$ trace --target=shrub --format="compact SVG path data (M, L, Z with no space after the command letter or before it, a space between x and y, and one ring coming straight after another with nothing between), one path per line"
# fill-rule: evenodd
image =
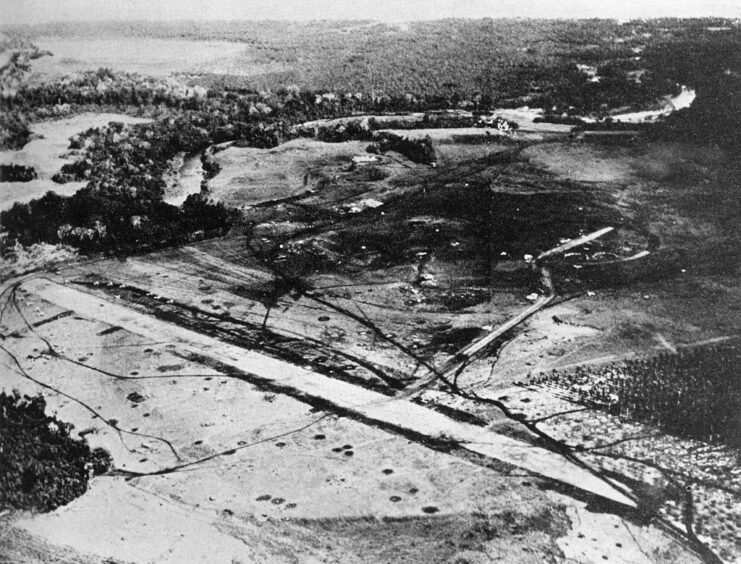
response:
M10 164L11 165L4 164L0 166L0 182L27 182L37 178L37 174L34 168L20 165Z
M417 139L405 137L390 133L384 133L377 136L377 144L380 152L395 151L405 156L410 160L417 163L428 164L436 162L436 156L431 138L428 136L422 139Z

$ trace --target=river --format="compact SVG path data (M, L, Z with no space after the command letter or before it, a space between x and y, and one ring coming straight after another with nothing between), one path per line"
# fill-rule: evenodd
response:
M660 117L666 116L675 111L688 108L692 105L696 97L696 91L682 85L680 93L676 96L667 98L666 103L662 109L657 110L643 111L619 114L611 116L613 121L624 123L641 123L653 121Z
M182 156L182 161L173 184L169 186L163 199L164 202L175 206L179 206L183 204L189 195L201 192L201 184L204 177L204 173L201 160L202 152L198 152L191 155Z

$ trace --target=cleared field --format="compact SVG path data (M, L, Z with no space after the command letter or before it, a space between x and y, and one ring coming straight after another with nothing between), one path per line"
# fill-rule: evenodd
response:
M15 335L4 343L3 364L19 358L2 385L30 394L44 389L51 407L92 443L111 450L116 472L96 479L87 495L54 513L17 520L2 541L21 535L24 547L34 546L40 554L56 545L70 545L93 561L113 556L127 560L167 562L278 561L312 557L331 562L407 561L411 558L442 562L472 554L491 559L504 552L513 563L545 558L564 545L572 554L603 554L605 543L619 539L619 554L624 562L644 562L640 546L659 546L664 554L675 555L683 548L656 528L636 526L614 515L591 513L582 503L540 488L541 480L502 468L487 468L325 411L281 394L269 393L245 381L250 378L190 356L185 345L169 339L159 341L86 314L82 316L38 298L32 284L4 296L11 300L2 317L3 328ZM585 522L601 524L585 539ZM495 536L481 533L481 527L498 529ZM10 543L8 555L18 555L19 546Z
M304 139L297 139L270 150L248 148L230 147L216 154L215 159L222 169L217 176L209 181L209 188L211 196L229 205L236 206L250 205L287 198L310 189L315 189L320 182L327 179L333 168L350 168L352 155L364 154L368 143L352 142L333 144Z
M722 220L738 211L726 193L734 165L718 153L675 144L476 144L440 141L438 167L418 166L391 152L369 167L351 167L351 157L365 152L366 142L332 144L300 139L271 150L230 147L216 153L223 170L208 183L214 197L242 207L242 224L225 238L122 260L103 259L58 268L54 280L89 295L76 312L38 300L47 281L29 283L20 307L37 325L31 333L8 307L4 319L24 369L55 386L70 386L72 397L111 415L93 417L98 436L127 472L165 472L123 483L106 476L65 512L22 522L24 530L55 545L67 534L79 549L102 556L107 548L75 531L96 526L96 501L105 495L121 500L122 512L152 531L148 552L120 546L133 559L164 559L190 551L201 526L228 558L241 554L233 535L254 539L248 520L303 540L291 550L342 560L355 554L343 538L365 539L365 561L468 557L466 551L490 561L509 540L509 532L472 545L461 541L479 508L506 502L519 520L519 499L539 511L557 499L572 521L571 533L554 532L552 509L535 542L532 523L504 555L517 563L522 541L539 561L555 547L574 560L602 560L605 534L622 545L608 557L625 562L694 560L693 552L654 529L631 526L614 508L598 517L564 495L525 491L499 481L506 471L495 464L476 475L459 456L467 441L449 456L329 412L360 413L366 422L415 397L404 423L411 427L419 407L497 435L497 440L476 442L481 453L504 457L497 442L543 440L553 454L566 450L600 475L625 476L650 515L660 508L666 529L679 537L686 475L614 459L629 453L649 457L651 449L693 449L652 427L594 413L547 390L529 387L529 373L641 354L738 333L739 286L730 248L738 232ZM460 350L531 306L552 290L558 298L495 343L487 353L449 373ZM547 262L554 275L547 284L526 258L608 225L615 231ZM174 511L195 513L166 531L153 525L148 504L148 494L167 498ZM256 381L265 364L231 366L229 351L241 347L245 357L299 365ZM738 502L705 483L695 489L698 506ZM406 553L429 522L448 549L434 542ZM92 414L68 397L59 414L78 423ZM333 404L354 401L347 388L380 398L344 412ZM215 344L201 357L180 337L187 331ZM640 254L640 268L601 272L600 266ZM702 521L713 546L733 551L735 546ZM706 474L724 468L725 452L701 460ZM719 201L698 210L690 197L700 189ZM384 519L409 526L389 544ZM276 541L254 559L283 554L285 545ZM137 319L149 319L163 330L137 333ZM119 525L100 537L119 548ZM64 355L41 354L42 336ZM316 532L332 540L332 550L316 546ZM454 473L461 491L444 498ZM728 253L728 269L717 263L718 248ZM446 370L454 386L430 376ZM294 477L297 464L306 469L300 481ZM294 370L316 377L290 379ZM291 400L303 385L311 392ZM146 496L127 494L132 485ZM382 524L367 525L370 515Z
M675 183L676 189L686 188L687 182L702 182L704 175L712 175L728 163L722 151L680 143L647 143L603 144L597 143L547 143L530 146L521 154L535 165L562 178L579 182L620 184L654 182Z
M129 124L144 123L149 120L118 114L101 114L85 113L73 117L33 124L30 129L39 137L27 143L22 149L15 151L0 151L0 164L14 164L34 168L39 178L28 182L0 182L0 209L8 209L16 202L26 202L42 196L49 190L62 195L71 195L84 186L87 182L71 182L63 185L52 182L51 177L60 170L63 165L74 161L74 155L69 149L69 138L90 128L101 127L113 121Z
M385 161L378 166L392 175L382 180L357 182L362 169L350 172L342 163L353 151L340 156L346 144L334 145L300 140L300 151L262 151L292 158L282 168L297 167L294 179L319 161L302 161L304 152L334 147L337 160L325 166L326 179L321 189L293 203L254 211L245 216L258 223L249 253L230 245L229 256L212 247L204 252L237 264L251 260L250 253L268 257L281 271L305 276L311 287L325 289L331 300L349 312L358 307L384 332L396 335L407 346L425 347L434 342L438 349L458 331L473 339L483 325L496 325L525 306L526 293L538 290L537 282L522 271L521 256L558 245L559 240L613 224L618 230L606 240L572 252L573 258L557 267L563 285L569 288L580 275L584 264L631 256L646 250L660 253L638 262L646 272L600 280L586 277L579 287L597 291L605 298L584 298L584 305L554 306L558 319L573 319L573 323L559 326L546 317L533 320L528 334L512 336L516 346L502 351L496 365L500 376L522 374L523 365L543 367L582 359L663 346L653 335L660 331L673 342L689 342L739 330L731 304L737 294L730 280L716 286L717 292L698 292L691 297L688 288L701 282L679 271L699 273L712 258L707 249L727 244L727 228L708 214L667 206L667 198L676 195L681 202L688 192L707 185L703 176L713 170L719 175L726 163L719 154L679 144L641 144L628 146L570 143L533 144L513 159L507 145L437 144L443 163L437 170ZM273 327L302 328L299 333L316 338L325 323L312 321L310 312L300 313L306 299L281 298L283 313L272 315ZM385 366L406 366L398 352L369 351L361 332L360 347L348 344L355 354L370 355ZM720 305L707 316L692 316L689 312L716 299ZM663 247L674 252L680 245L684 249L667 265L661 266ZM645 291L630 289L626 282L646 275ZM555 339L545 355L538 340L548 335ZM265 306L253 306L252 322L260 322ZM344 335L356 335L357 326L345 318ZM360 203L372 199L380 207L365 210ZM682 295L680 306L671 306L674 291ZM417 327L402 322L418 313ZM610 312L612 300L622 305ZM304 253L313 260L301 262ZM651 334L649 342L640 335Z
M511 150L512 146L502 139L500 143L487 139L486 143L464 143L449 142L441 143L435 146L435 151L439 162L446 163L453 163L466 160L491 158L500 153Z
M209 242L123 261L100 261L82 268L72 267L62 271L64 278L88 288L99 288L111 296L117 296L142 311L167 317L174 314L185 326L206 328L210 325L221 335L244 345L268 347L278 356L290 355L296 361L324 370L338 378L390 393L427 371L402 351L399 346L418 349L419 358L435 362L437 357L431 344L460 339L458 335L483 333L480 327L502 319L523 307L523 299L506 293L498 294L476 307L454 312L440 304L414 302L414 309L407 304L417 293L412 272L405 277L373 275L362 281L341 276L317 276L310 279L316 295L330 301L327 305L305 296L280 295L273 303L266 325L274 338L261 331L274 290L275 278L248 249L246 239ZM194 313L181 317L182 308L192 309ZM359 319L352 318L359 312L363 313ZM229 331L218 332L221 325Z
M239 76L249 76L285 70L285 64L258 62L249 45L237 42L129 37L89 38L79 37L63 38L46 36L34 40L40 49L50 50L54 57L44 57L33 62L33 80L52 80L72 73L103 68L133 72L148 76L164 76L181 73L192 74L225 74Z
M536 145L525 149L522 155L535 165L555 175L579 182L605 182L623 184L636 180L635 163L628 155L628 150L602 150L598 147L574 144L567 147L560 143L549 143Z
M9 209L16 203L24 203L34 199L39 198L50 191L54 192L63 196L71 196L86 185L86 182L69 182L63 185L55 183L49 180L36 179L28 182L8 182L0 183L0 210Z

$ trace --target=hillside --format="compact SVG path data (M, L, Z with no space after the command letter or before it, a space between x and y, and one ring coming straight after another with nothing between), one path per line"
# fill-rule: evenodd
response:
M617 84L615 73L610 73L609 84L601 89L597 83L588 86L610 101L646 102L681 80L680 68L698 64L699 57L666 60L667 45L674 56L682 53L673 47L688 40L722 42L730 51L739 41L738 29L717 33L710 30L731 24L724 20L660 20L620 24L609 20L482 20L444 20L396 25L367 22L197 22L155 23L150 22L63 24L4 28L37 40L52 37L70 40L99 37L202 42L226 41L243 45L241 54L231 54L228 69L212 63L212 69L198 67L198 82L254 89L280 89L292 84L309 90L329 90L444 99L457 103L464 99L502 104L539 105L547 94L584 85L584 73L576 70L577 64L598 68L608 65L630 70L646 69L652 71L639 83L624 80Z

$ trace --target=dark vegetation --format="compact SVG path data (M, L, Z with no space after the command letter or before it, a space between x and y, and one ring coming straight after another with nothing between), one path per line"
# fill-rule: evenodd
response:
M433 519L406 518L375 521L367 520L339 520L335 521L299 519L297 523L325 537L328 533L338 535L350 542L366 555L374 555L371 560L381 562L409 562L420 560L418 547L424 547L425 560L432 563L447 562L458 564L468 564L493 561L498 553L491 549L491 542L509 542L508 548L516 542L526 557L507 560L511 562L550 562L558 547L547 539L563 535L568 529L568 519L563 509L533 508L523 512L509 509L488 509L467 514L462 513L449 515L440 513L440 507L433 505L423 505L420 509L421 514L434 515ZM416 495L416 489L412 488L409 493L389 498L395 502Z
M27 182L37 178L37 174L34 168L20 165L10 164L11 165L4 164L0 166L0 182Z
M455 110L428 110L414 114L406 112L387 114L380 116L366 116L350 117L320 122L311 122L300 125L293 130L299 135L306 137L313 137L326 142L341 142L351 140L371 140L378 136L373 133L382 130L403 130L483 127L499 127L503 126L517 130L520 126L514 122L508 122L500 117L492 118L487 111L472 112L465 110L457 109ZM579 124L582 120L576 120Z
M22 79L34 57L44 55L23 39L4 46L14 51L4 75L9 85L0 102L0 136L5 147L19 147L29 139L27 123L86 110L116 110L154 118L153 124L124 127L119 124L72 139L71 148L81 152L78 162L63 167L55 181L86 180L89 185L69 199L50 195L4 212L0 220L8 235L5 243L66 242L85 250L133 251L224 233L234 223L235 214L209 201L207 192L193 197L179 210L162 202L166 164L179 153L193 154L220 142L268 149L302 133L294 126L310 120L368 114L422 111L425 126L470 125L472 117L493 107L525 105L546 107L553 116L605 115L610 109L644 105L676 90L679 82L697 88L698 98L691 109L676 113L666 124L652 129L652 135L737 146L741 142L738 95L741 36L734 24L721 20L663 20L618 24L611 21L452 21L415 23L408 30L368 22L291 24L286 23L130 24L56 24L21 30L28 33L121 34L140 36L244 41L260 62L285 64L287 71L243 78L190 77L184 82L143 77L101 69L62 82L25 84ZM430 143L399 138L381 140L385 150L396 150L419 162L435 161ZM366 126L352 122L316 133L326 141L367 139L374 126L371 119ZM594 67L601 80L594 83L578 64ZM732 31L715 33L707 27L731 25ZM218 173L205 156L207 176ZM453 108L469 111L473 114L436 112ZM645 70L638 82L629 73Z
M591 87L587 93L576 92L586 77L575 69L576 63L603 66L617 60L629 60L634 56L633 47L661 41L669 41L688 32L699 33L708 25L725 25L725 21L687 22L631 23L622 24L609 20L562 21L554 20L487 20L448 20L412 23L408 28L371 22L255 22L101 23L96 25L56 24L14 29L32 35L93 36L97 34L162 38L223 40L243 42L249 47L245 63L279 66L286 70L265 72L253 77L213 77L207 85L277 90L291 84L307 90L363 93L391 111L406 99L405 106L450 108L462 102L472 108L507 105L538 105L553 92L599 98L589 103L597 108L604 101L613 106L624 105L623 91L611 93L609 88ZM665 75L659 74L634 90L636 99L646 101L666 92ZM630 81L619 82L617 75L611 87L624 85L630 91ZM654 35L650 39L640 35L646 28ZM558 98L566 107L577 104Z
M0 65L0 138L0 148L7 147L13 149L18 149L31 139L31 133L28 127L27 115L13 107L12 101L24 84L25 75L31 68L31 61L39 58L50 53L41 51L25 38L17 34L8 35L0 33L0 54L9 56Z
M539 180L540 194L508 194L506 183L498 193L491 190L489 176L473 177L470 162L436 171L411 187L397 180L398 194L385 199L383 206L349 214L339 212L332 215L331 208L319 204L321 193L310 204L291 210L291 221L313 224L309 231L274 236L268 245L255 237L251 244L255 252L285 275L300 277L319 272L342 272L348 274L393 268L402 265L418 266L431 256L439 263L451 265L463 260L467 266L453 268L486 287L493 285L530 284L538 278L529 270L506 273L491 270L502 258L502 253L517 259L528 253L535 255L557 245L562 237L575 237L608 225L631 228L609 197L601 193L576 191L570 184L547 178ZM280 221L281 209L272 210L274 215L267 215L267 209L247 211L247 218L257 222ZM448 302L446 306L457 307L445 295L445 286L438 289L423 287L428 300ZM499 155L486 166L489 175L508 165L508 155ZM472 305L490 298L488 292L475 292L468 301ZM315 206L325 210L323 217L314 213ZM567 275L574 277L575 270L569 267ZM602 243L594 242L595 252Z
M208 145L210 141L207 131L186 119L170 118L128 128L119 123L111 123L107 128L85 132L85 156L73 164L64 166L56 181L89 180L87 186L68 198L50 192L40 199L17 205L0 215L0 222L13 240L26 244L42 241L51 243L66 242L86 251L114 249L129 251L162 245L186 242L196 234L207 235L222 234L231 225L234 215L221 204L210 202L205 194L191 195L182 207L178 208L162 202L165 186L164 178L170 159L180 152L192 153Z
M378 136L376 142L370 147L369 151L384 153L390 151L394 151L403 155L413 162L424 164L433 164L436 160L436 155L431 138L428 136L422 139L416 139L405 137L390 133L385 133Z
M632 360L600 367L590 366L566 372L555 371L545 376L534 378L531 382L567 390L577 401L613 414L656 425L671 433L711 442L723 441L735 447L741 447L741 351L738 341L697 348L681 350L675 354L666 352L649 359Z
M599 109L602 104L615 107L650 101L671 91L678 82L696 87L695 79L704 62L697 45L726 45L727 54L732 52L739 33L731 21L722 19L633 21L620 24L611 20L481 20L448 20L412 23L408 28L370 22L219 22L135 23L52 24L5 29L34 36L111 36L234 41L246 44L245 64L282 66L287 69L243 77L225 76L193 78L197 82L216 90L250 91L269 90L276 92L293 85L304 91L336 92L338 99L362 97L362 105L384 111L437 108L446 109L460 105L472 110L507 105L553 106ZM603 81L592 84L576 64L595 66ZM647 69L638 83L625 72ZM732 26L731 32L708 32L711 27ZM710 57L724 56L713 47Z
M14 509L50 511L75 499L86 491L89 479L108 470L110 466L110 456L102 449L91 450L85 442L71 437L72 426L46 414L46 404L42 396L28 397L15 392L11 394L0 393L0 509Z

